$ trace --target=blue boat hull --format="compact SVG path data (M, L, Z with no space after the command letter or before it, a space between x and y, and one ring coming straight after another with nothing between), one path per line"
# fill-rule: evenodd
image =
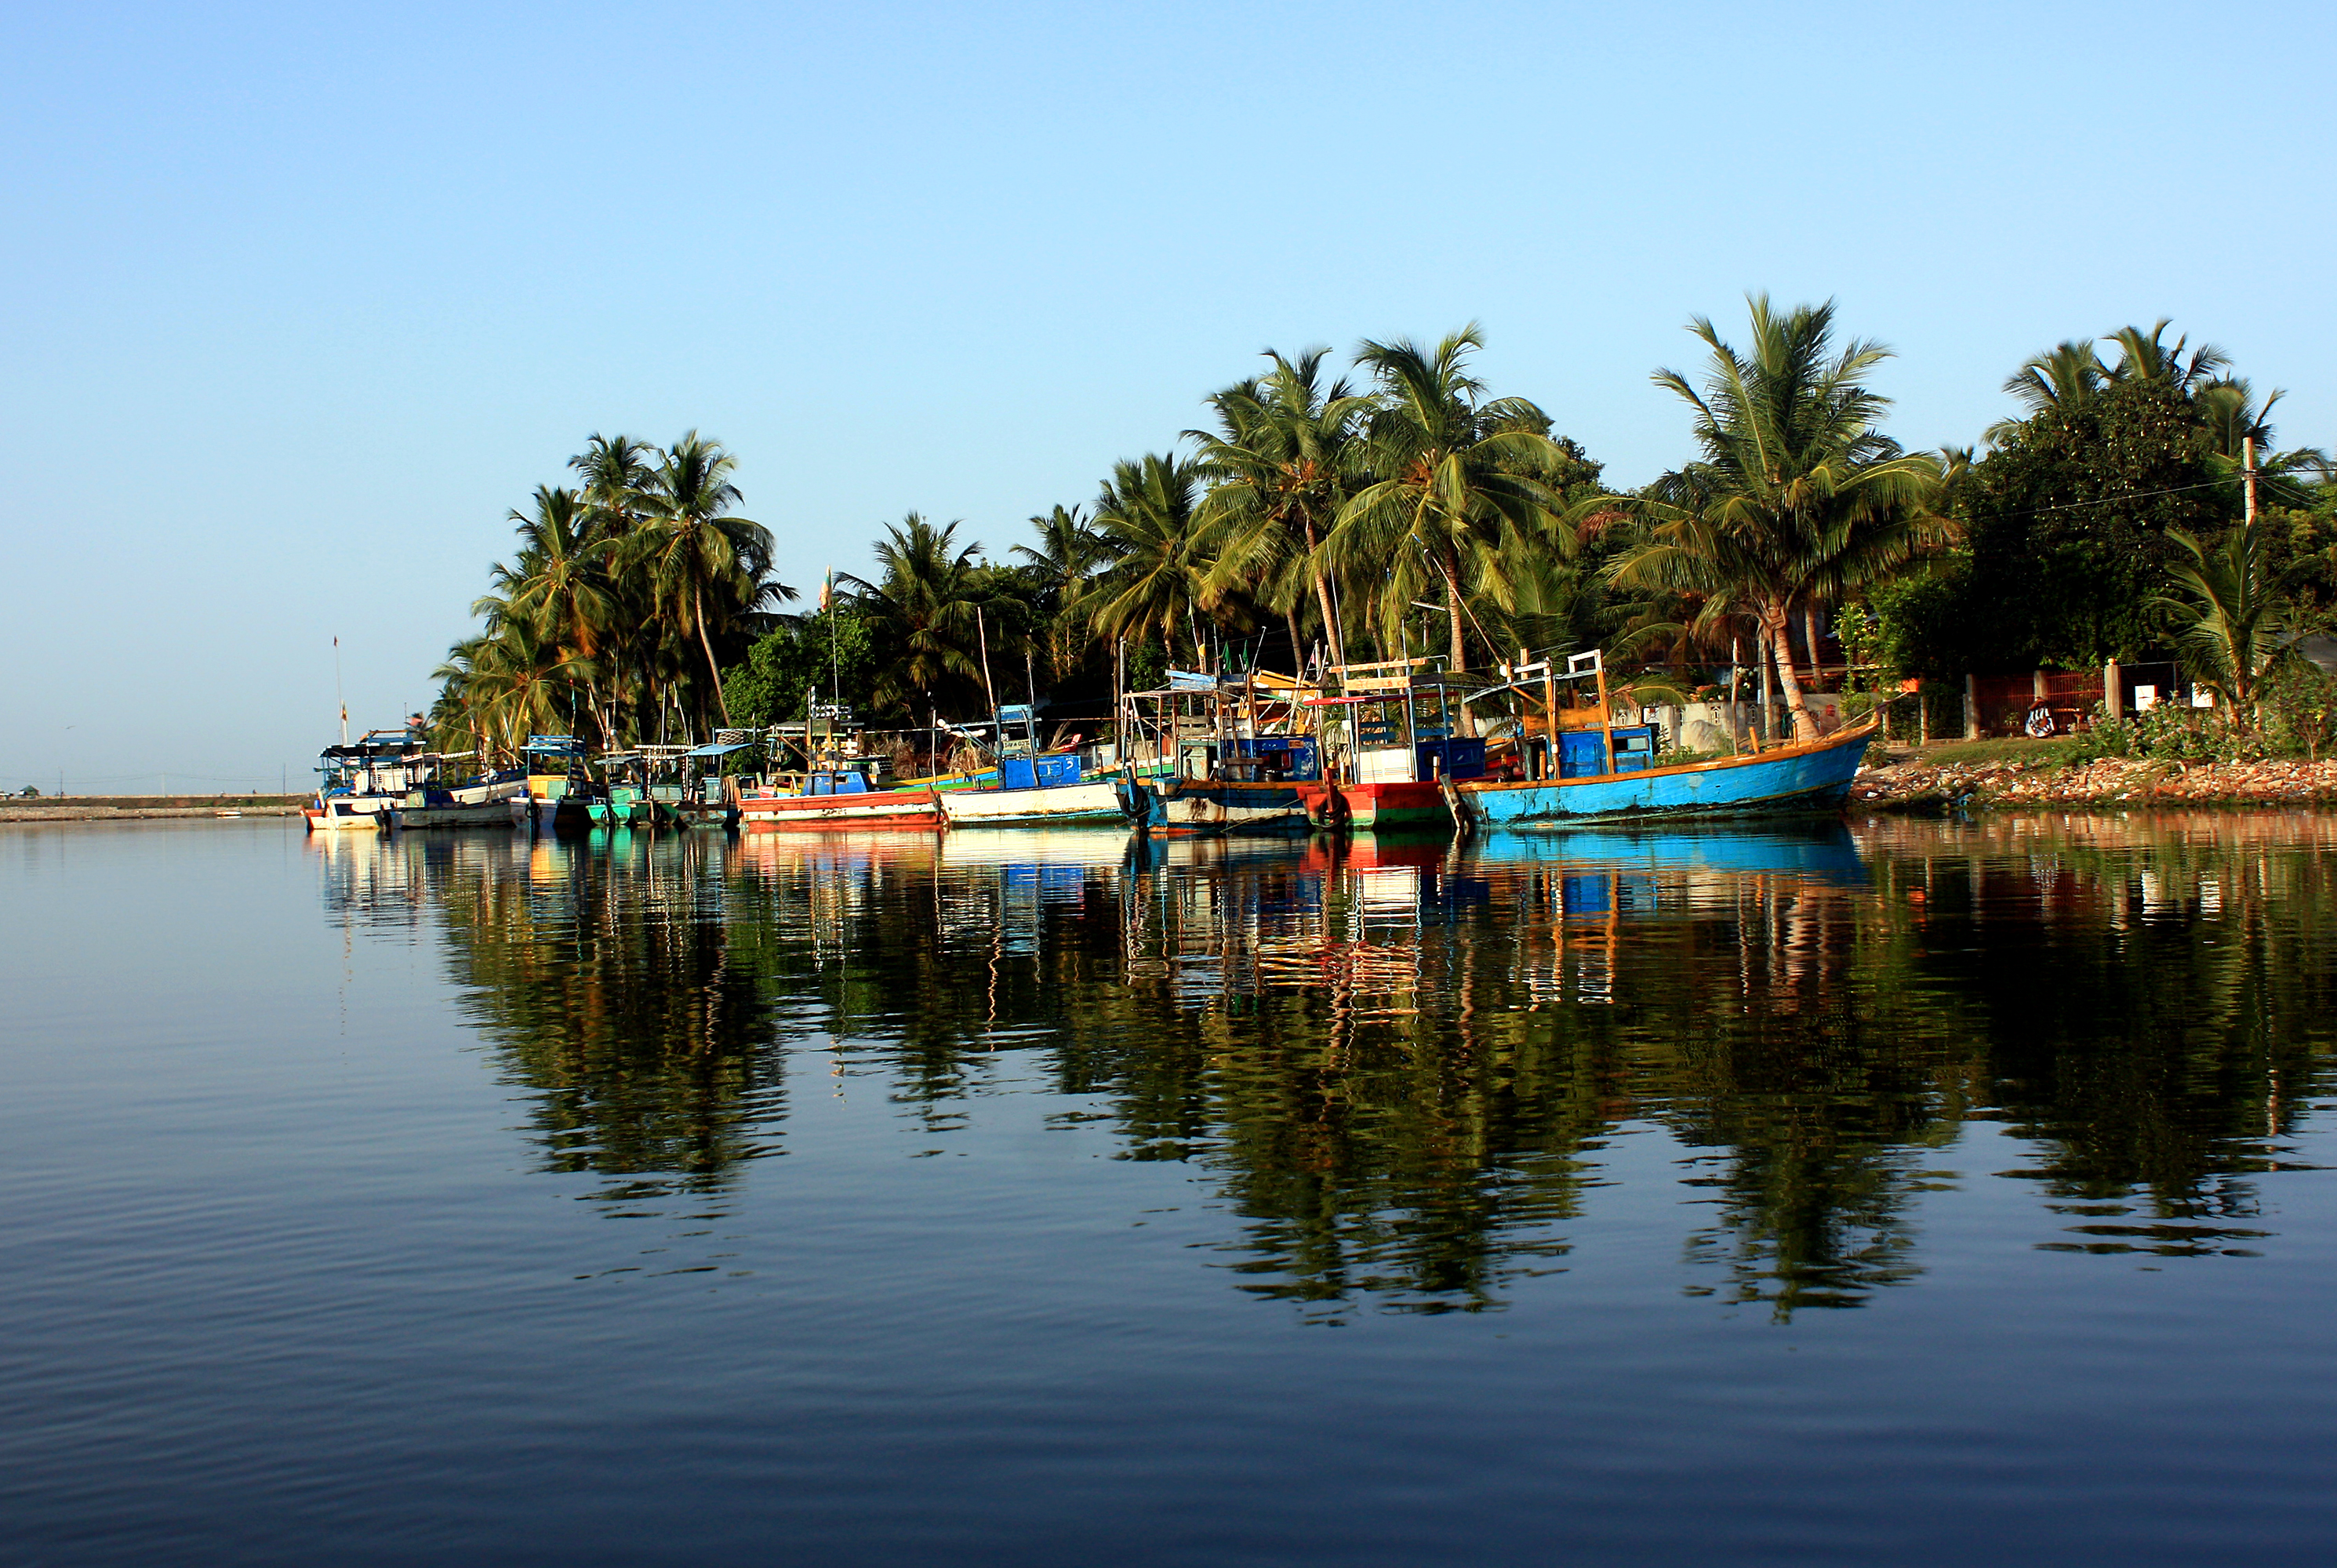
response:
M1868 726L1815 743L1750 756L1639 773L1513 784L1471 781L1455 785L1455 807L1478 827L1527 829L1660 819L1737 817L1819 813L1840 809L1874 731Z

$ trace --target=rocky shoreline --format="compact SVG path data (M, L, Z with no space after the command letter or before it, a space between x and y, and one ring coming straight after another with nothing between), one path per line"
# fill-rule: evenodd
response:
M2107 806L2195 805L2337 807L2337 760L2212 764L2111 757L2076 766L2052 759L1996 758L1972 761L1903 756L1863 769L1853 784L1850 800L1853 811L1914 813L2005 806L2069 805Z

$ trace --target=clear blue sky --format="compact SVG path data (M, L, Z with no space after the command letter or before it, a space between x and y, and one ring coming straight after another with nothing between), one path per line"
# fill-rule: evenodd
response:
M16 6L0 31L0 409L15 458L0 497L0 784L135 789L167 770L176 788L297 781L335 728L331 637L340 636L352 721L385 725L423 701L521 502L595 430L663 440L694 425L740 453L748 513L775 530L787 581L861 567L880 524L920 509L1002 550L1050 504L1086 501L1112 459L1165 446L1261 350L1483 325L1494 388L1535 398L1627 484L1681 460L1686 422L1648 373L1692 359L1689 315L1739 320L1745 290L1840 301L1847 327L1899 349L1882 381L1909 445L1969 443L2007 409L1999 384L2030 352L2161 315L2227 348L2260 387L2285 386L2284 438L2337 445L2330 74L2337 7L2029 4L1921 6L1223 5L292 8Z

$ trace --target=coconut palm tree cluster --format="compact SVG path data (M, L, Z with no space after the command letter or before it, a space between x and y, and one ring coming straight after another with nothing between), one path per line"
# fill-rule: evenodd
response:
M739 516L730 454L692 433L665 449L596 435L572 462L573 484L542 488L516 521L520 549L477 605L485 624L445 667L440 723L501 746L535 729L571 729L612 743L802 717L807 703L843 699L871 720L919 728L1041 694L1100 721L1113 691L1158 686L1168 669L1315 671L1341 663L1410 657L1481 672L1518 657L1604 646L1619 680L1644 689L1769 691L1798 733L1813 733L1807 692L1851 678L1833 626L1852 608L1869 666L1928 677L2048 662L2049 635L2088 657L2103 638L2154 638L2161 652L2256 670L2301 618L2267 584L2337 586L2337 545L2318 577L2294 559L2337 538L2322 454L2273 450L2270 409L2219 350L2136 327L2039 354L2005 384L2025 414L1990 429L1981 450L1908 451L1884 431L1892 403L1873 385L1889 348L1841 334L1833 303L1783 308L1755 294L1741 338L1695 318L1701 365L1653 374L1687 414L1689 459L1640 489L1621 492L1536 402L1492 392L1474 368L1484 340L1473 324L1433 342L1364 340L1342 370L1326 349L1264 353L1261 371L1205 397L1203 421L1159 450L1113 463L1090 500L1031 517L1028 538L992 559L964 524L913 512L885 529L865 573L833 576L815 609L782 615L768 531ZM2285 508L2283 543L2225 549L2249 450L2267 507ZM2238 613L2179 609L2233 570L2268 573ZM2025 591L1990 576L2009 538L2015 570L2078 587ZM2211 656L2201 625L2249 627L2248 648ZM2119 621L2085 599L2114 579Z
M770 624L773 609L795 593L772 577L772 536L762 525L739 514L735 456L693 430L663 448L626 436L593 435L570 463L572 484L539 486L526 509L511 511L518 549L490 570L491 590L474 603L481 631L455 644L435 675L442 686L429 719L437 740L509 756L533 733L575 734L605 747L705 731L724 712L722 674Z
M849 596L828 613L864 618L893 657L864 687L877 708L917 715L969 711L1004 688L1020 692L1041 665L1049 680L1144 686L1172 667L1227 672L1266 663L1285 669L1432 652L1460 667L1500 657L1522 617L1546 614L1551 570L1576 557L1570 509L1600 493L1598 467L1529 400L1492 396L1471 366L1482 338L1473 325L1433 344L1365 342L1347 378L1331 375L1327 349L1265 353L1266 371L1208 396L1208 424L1184 432L1169 449L1115 463L1091 502L1031 519L1035 539L994 565L958 531L912 514L877 544L878 572L842 579Z

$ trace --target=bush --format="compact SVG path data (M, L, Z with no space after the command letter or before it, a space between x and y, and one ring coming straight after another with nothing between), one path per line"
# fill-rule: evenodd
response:
M2270 743L2289 753L2300 751L2316 762L2337 738L2337 677L2303 658L2294 657L2281 659L2264 677L2258 691L2264 733Z
M2078 766L2107 756L2189 763L2226 763L2261 760L2271 754L2263 735L2238 732L2223 720L2220 711L2163 706L2117 721L2108 717L2105 706L2097 703L2089 725L2072 739L2070 761Z

